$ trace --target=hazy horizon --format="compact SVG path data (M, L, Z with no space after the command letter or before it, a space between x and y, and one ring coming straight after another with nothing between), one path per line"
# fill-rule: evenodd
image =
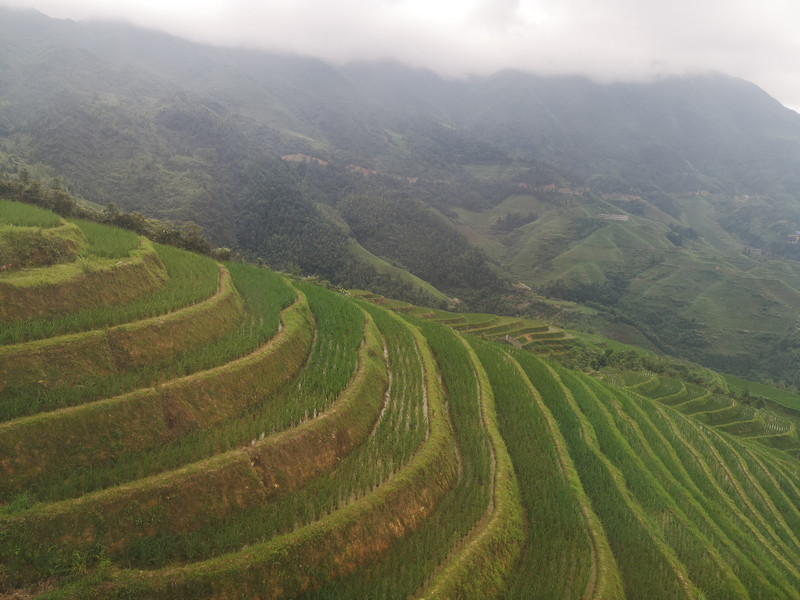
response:
M795 71L800 59L800 44L795 33L800 22L800 4L789 0L739 1L707 0L701 4L683 0L656 6L627 0L613 0L600 4L586 0L555 1L499 0L490 1L346 0L335 4L312 0L258 2L254 0L151 0L111 3L95 0L3 0L4 7L33 8L53 18L115 20L162 31L195 41L217 45L287 52L315 57L338 65L351 61L394 60L410 66L427 68L447 77L486 75L509 67L543 75L582 75L601 82L649 80L662 76L717 71L752 81L789 108L800 111L800 84Z

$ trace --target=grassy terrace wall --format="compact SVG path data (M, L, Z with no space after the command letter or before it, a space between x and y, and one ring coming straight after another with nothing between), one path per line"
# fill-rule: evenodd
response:
M800 416L796 411L782 407L776 412L763 403L760 408L740 402L732 397L716 393L697 385L670 378L654 377L648 381L636 383L630 387L637 392L664 405L672 407L684 414L690 415L697 421L724 432L737 436L749 438L772 448L780 449L796 454L800 452L800 439L797 434L797 427L796 423L800 423Z
M543 378L531 376L523 367L530 355L522 352L505 353L493 345L475 342L476 350L487 370L496 395L500 431L508 444L515 470L518 474L523 502L528 520L528 534L522 558L509 583L508 596L516 598L624 598L618 568L601 521L593 508L564 436L546 402L559 388L550 389Z
M29 227L6 226L0 225L0 265L12 265L8 269L12 273L16 269L32 267L37 267L73 261L77 259L80 251L86 247L86 241L77 225L60 221L58 226L50 227L33 226Z
M456 458L453 452L453 435L444 404L443 392L429 350L421 349L426 372L425 381L430 409L430 434L423 446L409 463L372 492L313 523L284 536L226 555L178 568L168 568L146 575L133 571L110 572L112 583L101 584L89 597L123 597L160 598L171 595L177 597L249 597L268 598L293 597L315 588L327 580L340 578L377 559L392 543L420 526L435 508L439 499L453 483L456 473Z
M166 361L194 347L211 342L233 328L243 316L243 304L226 268L219 266L219 289L210 299L165 315L104 329L0 347L0 382L36 382L40 385L75 384L92 375L121 373L149 364Z
M110 559L130 555L132 545L142 538L178 536L220 522L237 513L267 503L277 495L303 486L307 480L340 461L367 437L380 413L387 381L386 367L382 359L381 339L375 324L369 321L359 356L359 368L348 386L328 411L298 427L180 469L71 500L40 507L0 520L5 532L2 542L8 553L25 558L15 562L18 581L25 581L25 569L35 564L49 564L53 568L68 562L75 552L89 556L94 548L101 547Z
M132 251L130 259L98 259L94 261L55 265L31 272L24 271L8 275L0 279L0 323L46 315L70 313L77 308L95 307L123 303L153 291L165 283L166 275L164 267L151 243L143 238L137 250Z
M351 382L335 403L319 417L253 446L247 450L250 460L264 484L268 496L301 487L310 479L322 472L331 468L365 440L380 414L388 381L386 366L382 359L383 351L380 334L373 320L369 319L366 324L363 346L359 353L359 367Z
M501 597L508 585L508 580L522 552L526 535L525 516L521 501L519 485L506 445L498 430L495 400L491 386L485 370L474 350L469 347L469 357L476 374L480 390L480 406L481 418L487 431L491 446L493 462L493 475L492 495L486 515L437 577L430 583L422 597L439 599L452 598L488 598Z
M762 598L797 597L797 553L800 548L792 535L797 509L791 503L771 504L764 499L782 497L777 491L765 489L747 469L745 446L666 407L610 389L589 378L529 361L528 370L539 389L562 387L562 401L557 401L558 395L543 393L559 423L586 489L606 531L621 574L626 595L645 594L651 597ZM667 389L659 384L651 386L651 391Z
M367 304L362 304L379 326L384 340L390 372L390 385L381 414L367 441L333 471L312 482L302 495L302 500L312 505L311 513L317 519L371 493L390 478L401 472L414 458L430 435L430 409L428 398L429 364L424 360L425 348L419 346L421 339L418 334L397 316ZM441 510L441 505L452 490L440 501L431 516L412 532L393 542L389 548L378 556L373 555L367 563L347 576L333 579L323 583L313 594L326 599L364 597L362 590L371 590L373 594L388 581L394 581L395 592L407 584L392 576L374 575L386 565L403 568L407 576L419 570L418 558L425 564L424 552L403 553L403 548L418 549L412 540L429 527ZM400 562L393 558L400 552ZM421 583L423 577L418 577L416 585Z
M169 246L155 245L158 256L165 268L167 277L165 283L153 292L136 297L129 302L93 307L76 306L74 312L52 316L44 316L5 322L0 330L0 344L12 344L93 330L162 315L203 301L213 295L218 288L219 280L217 264L209 258L183 251Z
M374 593L387 600L414 597L422 593L428 584L440 578L473 537L471 533L482 529L492 494L492 463L487 433L481 418L478 382L466 348L452 331L436 324L422 321L413 321L423 336L416 332L414 345L422 352L428 345L435 356L439 379L445 390L445 404L454 432L454 449L457 469L452 487L442 495L435 509L423 523L409 535L397 540L380 560L342 580L323 586L319 592L321 598L340 598L367 597ZM425 376L429 379L431 371L426 361ZM503 567L498 564L496 568L500 573Z
M9 457L0 462L0 498L7 499L18 490L44 477L65 477L75 469L104 463L122 455L167 442L191 430L209 426L241 413L260 399L268 396L296 374L303 366L311 341L313 330L307 304L301 296L297 302L283 313L284 326L271 342L248 356L220 367L171 381L159 387L137 390L119 397L16 420L0 425L0 456Z

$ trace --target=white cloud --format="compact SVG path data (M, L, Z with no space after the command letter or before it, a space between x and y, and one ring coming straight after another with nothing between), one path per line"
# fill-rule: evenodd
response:
M159 28L191 39L221 44L279 49L314 55L338 62L356 59L392 58L452 75L479 74L510 67L545 73L580 73L602 80L639 78L690 70L719 70L754 81L788 105L800 107L800 82L794 73L800 61L800 2L793 0L673 0L669 2L644 2L637 0L384 0L137 0L110 2L105 0L6 0L7 5L32 5L53 17L124 19L140 25Z

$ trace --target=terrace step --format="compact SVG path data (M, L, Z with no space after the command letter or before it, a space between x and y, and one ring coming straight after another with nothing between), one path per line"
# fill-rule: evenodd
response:
M198 598L226 596L234 593L239 596L260 597L265 589L270 591L270 598L290 597L310 591L326 582L342 578L381 556L392 543L418 529L435 509L440 498L452 487L457 475L452 428L447 415L442 387L438 380L430 350L423 350L425 381L430 407L430 436L408 464L369 494L322 518L289 534L214 558L180 567L170 567L147 573L129 570L115 570L97 593L112 597L124 595L135 588L139 597L162 597L166 594Z
M20 549L45 544L54 564L68 559L75 552L85 552L98 545L104 547L110 558L126 553L137 540L158 535L177 536L223 521L241 511L262 506L281 494L299 488L322 471L332 468L357 446L365 441L380 413L387 381L387 369L380 352L380 335L373 321L367 321L365 340L359 352L360 367L348 386L329 410L293 429L253 441L251 445L214 456L178 469L84 496L80 498L42 506L0 520L6 535L4 542ZM20 572L17 583L25 582Z
M118 397L10 421L0 425L0 456L9 457L0 462L0 498L5 498L45 476L63 477L77 468L104 463L122 455L173 440L189 431L207 427L238 414L275 391L301 369L309 350L312 336L311 318L305 298L301 295L296 302L282 313L283 329L268 343L249 355L222 366L174 380L155 388L140 389Z
M81 383L86 376L116 374L168 360L192 348L210 343L234 327L244 316L242 301L226 268L219 264L219 287L215 294L203 302L160 316L102 329L0 347L0 392L5 385L35 383L46 388L56 383L72 385Z
M86 246L86 240L78 226L67 222L62 219L59 225L52 227L0 226L0 265L11 265L12 270L3 275L7 276L21 269L47 266L62 263L74 262Z
M165 283L167 277L165 268L151 242L141 237L138 249L133 251L129 259L98 259L88 264L86 273L76 264L55 265L29 271L22 271L0 279L0 324L47 315L62 315L81 309L124 303L151 292ZM48 285L41 285L41 281L47 281Z

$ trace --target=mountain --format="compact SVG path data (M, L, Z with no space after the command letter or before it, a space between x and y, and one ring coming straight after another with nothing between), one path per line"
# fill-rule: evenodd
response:
M352 295L310 278L287 276L245 262L220 262L94 222L63 218L35 206L0 199L0 593L5 597L50 599L247 598L621 599L625 598L800 599L800 440L797 433L799 397L762 386L743 394L714 372L615 344L587 345L542 322L485 314L442 312L363 293Z
M638 83L599 84L581 77L544 77L508 70L489 77L453 80L393 63L357 63L336 67L311 58L205 46L120 24L58 21L33 12L2 11L0 70L0 168L13 177L23 168L40 178L59 177L70 191L89 202L202 225L215 245L229 246L281 270L320 274L334 282L429 303L449 303L494 312L539 314L697 360L714 367L789 386L800 385L794 365L800 353L796 330L800 295L796 264L799 245L791 242L800 222L797 173L800 162L800 117L748 82L716 73ZM588 303L592 310L551 303L541 296Z

